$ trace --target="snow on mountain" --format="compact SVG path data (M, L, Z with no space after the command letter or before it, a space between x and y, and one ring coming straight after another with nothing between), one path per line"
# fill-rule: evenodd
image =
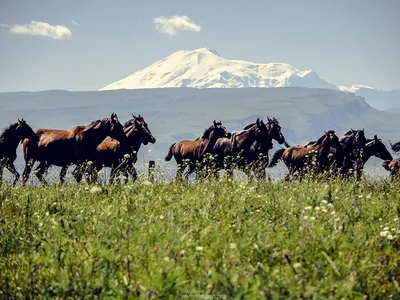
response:
M136 72L129 76L106 86L99 90L132 89L158 88L179 87L206 88L231 88L262 87L266 88L273 87L282 87L295 86L313 88L325 88L339 90L336 86L320 78L318 74L311 70L300 70L286 63L268 63L264 64L238 60L231 60L221 57L215 50L208 48L202 48L191 51L184 50L176 52L165 58L160 60L145 68Z
M341 91L346 92L355 93L357 90L362 89L369 89L373 90L375 89L369 86L363 85L358 84L360 85L355 85L348 87L350 86L338 86L338 87Z

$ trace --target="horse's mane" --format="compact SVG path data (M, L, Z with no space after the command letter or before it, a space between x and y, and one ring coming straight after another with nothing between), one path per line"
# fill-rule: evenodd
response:
M266 123L268 124L275 123L273 124L279 125L279 121L274 117L272 119L269 117L267 117L268 122ZM253 123L252 123L243 128L245 130L249 129L257 123L255 122Z
M323 135L318 139L314 145L314 146L321 145L325 138L326 138L326 134ZM330 130L325 133L331 134L335 134L335 131L334 130Z
M100 119L92 121L92 122L85 126L84 130L89 130L96 126L100 123L102 124L100 125L104 125L110 121L110 118L105 118L101 120Z
M124 129L132 125L133 123L134 125L134 122L135 118L134 120L133 118L129 120L124 123L124 126L123 124Z
M6 137L14 131L18 125L18 123L14 123L10 124L11 125L5 127L4 129L3 127L2 133L0 135L0 139L4 139Z
M255 125L257 123L253 122L255 123L252 123L243 128L243 130L245 130L249 129Z
M212 125L210 126L204 130L201 136L197 139L196 139L197 141L200 137L200 139L205 139L209 138L209 137L211 133L214 129L214 125Z

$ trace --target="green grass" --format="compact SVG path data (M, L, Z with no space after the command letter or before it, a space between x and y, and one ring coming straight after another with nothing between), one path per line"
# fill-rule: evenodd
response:
M149 298L177 299L190 295L194 297L265 299L311 298L316 299L361 299L367 295L371 298L400 299L400 189L398 184L383 182L363 182L359 184L338 182L329 184L321 182L250 184L243 182L223 182L184 185L165 183L141 183L91 188L84 185L52 186L44 188L0 188L0 297L13 296L17 299L28 297L33 299L59 296L77 298Z

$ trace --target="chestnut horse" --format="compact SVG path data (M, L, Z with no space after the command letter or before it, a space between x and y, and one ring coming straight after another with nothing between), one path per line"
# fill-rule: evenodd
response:
M170 146L169 150L165 159L166 161L170 161L173 155L178 165L177 169L176 178L178 180L182 180L182 176L183 172L188 165L190 170L184 175L187 181L189 174L193 172L197 168L198 164L201 164L205 154L209 153L209 152L213 147L215 143L219 138L228 137L230 136L230 134L221 122L217 122L214 120L212 125L204 130L202 136L194 141L190 140L182 140L175 143Z
M141 115L136 116L132 114L133 118L127 121L124 125L124 131L126 135L128 147L121 148L121 144L118 140L108 137L98 145L95 157L93 162L95 167L95 173L99 172L104 167L110 167L111 169L110 183L112 183L117 174L124 174L126 179L128 176L128 172L132 176L132 180L136 180L137 174L134 164L137 162L137 154L142 144L146 145L149 143L155 144L156 140L149 128L147 123ZM92 179L92 181L96 181L96 179Z
M38 129L34 131L39 136L39 144L34 144L30 139L26 139L23 143L23 151L26 163L23 178L24 185L29 178L30 172L36 160L40 162L34 173L42 184L46 184L44 177L45 171L52 165L64 167L74 164L76 165L73 175L78 182L82 176L83 166L83 162L92 160L97 147L108 135L118 140L124 144L126 140L126 136L116 114L112 113L111 118L100 120L96 120L85 126L76 126L68 130L50 129ZM63 182L65 174L60 173L60 181Z
M331 147L337 149L341 149L341 145L338 138L333 130L327 132L312 146L307 147L293 146L286 149L281 149L276 151L268 167L270 168L275 166L281 158L289 170L288 177L293 176L297 173L301 178L304 172L305 174L307 168L315 163L316 172L321 173L328 170L330 165L329 156ZM315 162L312 160L315 159Z
M32 128L27 124L25 120L21 119L16 122L4 129L0 136L0 186L2 183L2 178L4 167L6 167L15 177L13 184L14 185L18 182L20 175L16 169L14 165L14 161L16 160L17 156L16 150L20 142L27 138L31 139L33 144L38 142L38 138Z

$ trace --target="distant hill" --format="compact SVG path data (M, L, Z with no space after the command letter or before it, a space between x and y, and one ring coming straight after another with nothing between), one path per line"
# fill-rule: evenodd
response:
M181 139L195 139L214 119L219 120L230 130L240 129L260 117L274 116L279 119L284 134L291 145L318 138L326 129L334 129L340 135L352 128L365 128L367 136L371 137L376 133L386 144L388 139L395 141L400 140L400 133L398 129L398 115L379 111L371 107L360 97L328 89L314 89L294 87L272 89L254 88L232 89L204 89L182 88L79 92L57 91L0 93L0 122L3 127L23 117L34 128L70 128L76 125L89 123L93 120L110 116L115 111L122 123L131 117L131 112L143 115L157 140L156 145L148 145L140 150L139 159L143 161L149 159L162 160L171 144ZM276 141L273 146L278 150Z

